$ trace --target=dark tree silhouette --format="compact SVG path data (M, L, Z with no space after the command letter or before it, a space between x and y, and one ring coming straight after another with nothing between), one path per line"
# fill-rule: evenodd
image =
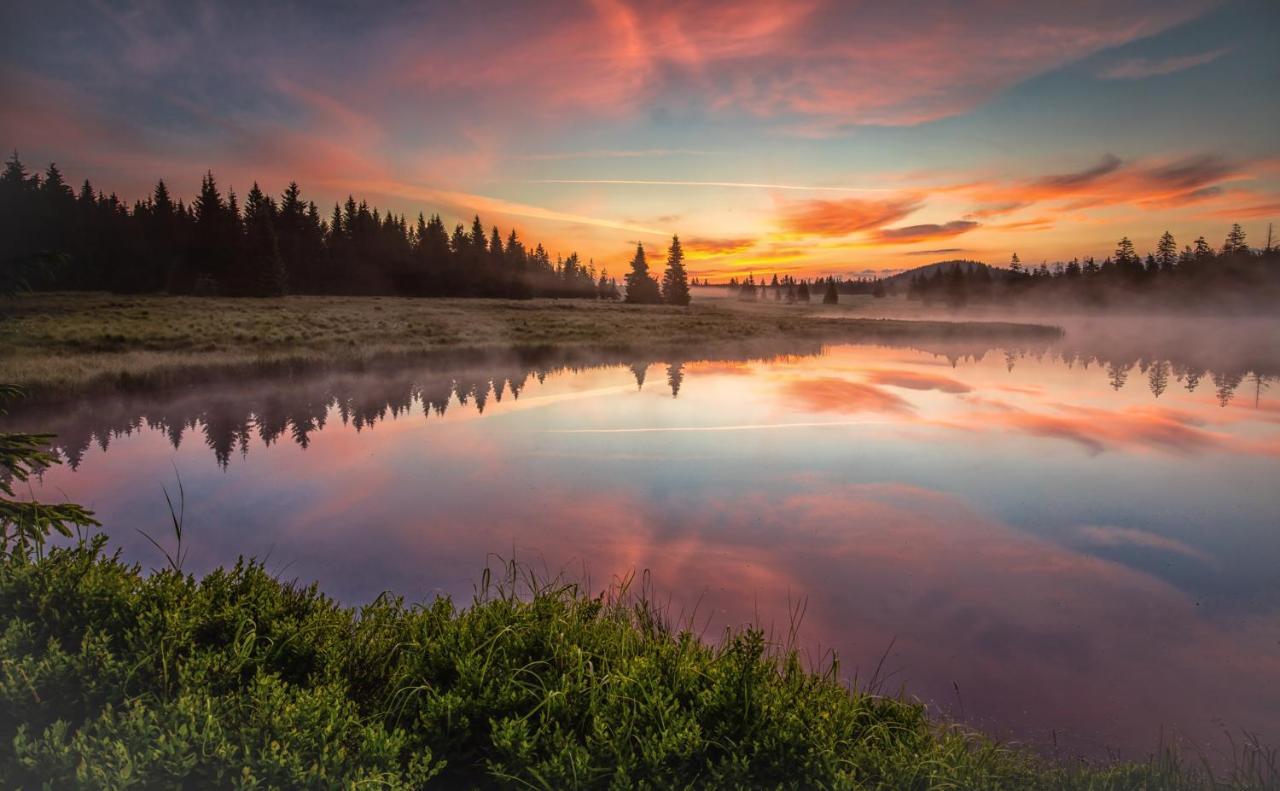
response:
M683 263L684 256L678 236L673 236L671 245L668 252L667 265L663 277L661 290L662 301L668 304L681 306L688 305L690 301L690 294L687 276Z
M237 296L283 294L388 294L440 296L620 298L617 281L597 276L594 265L573 252L555 260L540 244L529 250L512 229L503 240L500 229L486 231L478 216L450 236L440 216L419 214L415 223L350 196L325 219L315 204L305 200L300 185L291 182L276 201L255 184L241 210L232 192L224 194L212 173L206 173L191 207L173 199L166 181L158 181L152 195L129 206L115 196L98 193L87 180L76 194L68 187L61 171L52 164L43 176L29 174L15 152L0 172L0 280L35 289L108 290L125 293L153 292Z
M625 301L634 304L659 304L662 300L658 284L649 273L649 269L642 244L637 244L636 252L630 264L632 270L625 276L626 290Z

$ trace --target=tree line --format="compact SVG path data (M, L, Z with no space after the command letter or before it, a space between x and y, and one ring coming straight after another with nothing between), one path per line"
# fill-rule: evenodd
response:
M42 290L101 290L123 293L164 292L189 295L278 296L290 293L530 298L535 296L622 299L625 295L616 278L575 253L553 258L540 242L530 249L512 229L504 236L496 226L487 230L477 215L468 227L459 222L450 233L440 215L418 215L415 222L350 197L324 217L314 201L305 200L297 183L290 183L279 199L265 194L255 182L241 204L234 191L223 192L211 171L204 176L197 196L189 205L173 197L162 179L148 197L131 204L95 189L87 179L76 193L54 163L42 174L29 174L15 151L0 174L0 283ZM689 286L678 238L673 238L661 284L650 275L640 246L626 282L626 302L689 304Z
M973 304L1028 302L1077 304L1086 307L1151 306L1155 305L1273 307L1280 298L1280 249L1269 235L1262 248L1250 248L1243 227L1234 223L1220 247L1214 247L1202 236L1180 250L1174 236L1166 230L1154 250L1141 257L1129 237L1121 238L1113 254L1099 262L1094 257L1026 266L1015 252L1006 268L993 267L977 261L961 260L941 262L908 277L846 279L832 276L809 279L788 276L756 279L753 274L741 279L730 277L727 288L742 301L770 300L791 303L809 303L821 292L823 303L836 304L841 295L868 295L877 298L903 293L908 299L958 308Z
M814 295L821 291L821 301L825 304L836 304L847 281L842 281L833 277L810 279L797 279L789 275L781 278L774 274L771 282L766 282L763 278L758 282L754 279L754 274L750 274L741 281L734 277L730 278L727 285L740 301L752 302L771 299L775 301L791 303L809 303L814 299Z
M974 303L1030 302L1079 304L1085 306L1148 306L1160 303L1191 306L1221 303L1257 307L1274 306L1280 295L1280 252L1269 235L1263 248L1252 249L1240 224L1233 224L1220 247L1215 248L1202 236L1180 250L1174 236L1166 230L1153 250L1142 257L1128 236L1118 241L1115 251L1100 262L1092 257L1027 267L1014 252L1006 270L966 261L936 268L931 275L914 275L907 284L907 298L959 307Z

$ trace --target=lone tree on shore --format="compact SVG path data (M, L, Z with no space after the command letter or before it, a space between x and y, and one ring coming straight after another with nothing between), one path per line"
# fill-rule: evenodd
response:
M636 252L631 262L631 271L625 276L626 288L625 302L635 304L661 304L662 298L658 284L649 273L649 269L642 244L637 244Z
M661 289L662 301L668 304L684 306L690 303L690 294L686 271L683 264L684 255L678 236L673 235L672 241L668 254L666 269L663 276Z
M823 298L823 304L837 304L839 297L837 287L834 278L827 278L827 286Z

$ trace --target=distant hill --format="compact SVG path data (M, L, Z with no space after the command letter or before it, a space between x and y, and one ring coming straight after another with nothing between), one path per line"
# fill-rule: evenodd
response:
M914 276L921 275L931 278L938 269L948 272L958 265L968 274L981 269L993 269L982 262L960 259L935 262L920 266L883 279L886 284L908 284Z

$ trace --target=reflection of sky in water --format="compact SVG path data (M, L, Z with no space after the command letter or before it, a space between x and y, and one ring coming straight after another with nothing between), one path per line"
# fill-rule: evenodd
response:
M757 618L785 626L789 601L809 600L803 631L813 648L837 648L848 672L867 677L889 645L889 682L1005 735L1042 740L1055 728L1060 742L1080 748L1150 748L1162 724L1207 741L1227 725L1280 741L1280 563L1280 494L1280 404L1246 380L1225 407L1208 378L1188 392L1184 372L1133 369L1119 391L1106 368L1021 357L1010 370L1002 353L957 363L906 349L846 346L819 357L602 368L529 377L518 399L488 395L483 413L453 401L443 415L423 416L421 404L356 431L333 406L304 451L285 434L266 447L254 434L223 470L198 431L190 430L176 452L161 431L140 430L84 452L78 470L50 469L38 494L60 493L95 508L128 558L160 562L132 528L163 533L166 514L160 489L179 470L186 488L191 567L196 572L250 553L347 601L365 601L386 588L416 598L438 590L465 597L492 552L604 583L614 575L647 568L677 614L691 611L712 629Z

